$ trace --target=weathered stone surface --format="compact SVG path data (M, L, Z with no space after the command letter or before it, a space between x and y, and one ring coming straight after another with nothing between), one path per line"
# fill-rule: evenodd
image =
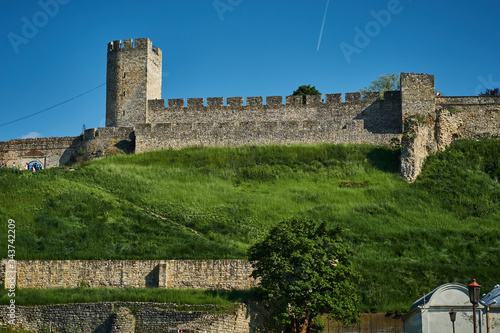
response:
M188 288L201 289L222 289L229 290L234 289L243 290L255 287L257 283L250 275L253 270L248 260L113 260L18 260L16 267L17 286L23 288L77 287L82 283L91 287L131 288L148 287L173 288L182 289ZM2 260L0 269L4 274L0 279L0 283L5 281L5 266L7 265L7 260Z
M235 313L226 314L206 311L197 306L182 306L189 311L176 311L178 305L169 303L113 302L96 303L36 306L16 306L15 328L39 332L64 332L127 333L192 332L204 332L208 333L217 332L245 333L256 332L281 332L272 326L268 313L256 304L239 305ZM9 319L7 306L0 306L0 327L6 327Z
M254 302L239 305L234 313L225 313L209 312L197 306L183 305L188 311L177 311L178 305L170 303L125 302L105 302L98 303L34 306L16 306L16 313L15 328L38 332L90 332L103 333L114 332L133 333L185 332L226 333L282 333L282 330L274 325L268 311L262 306ZM399 333L403 332L403 322L398 316L389 316L385 313L370 313L361 315L361 323L352 327L345 327L337 322L328 320L326 315L322 316L328 332ZM7 306L0 306L0 327L5 327L8 320L7 313Z

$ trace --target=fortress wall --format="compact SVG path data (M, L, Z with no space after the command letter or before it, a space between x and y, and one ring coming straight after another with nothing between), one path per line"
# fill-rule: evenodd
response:
M36 332L89 332L100 333L117 332L128 333L139 332L143 333L176 332L230 332L241 333L258 332L253 328L262 327L269 322L269 316L259 307L252 304L246 305L240 304L234 313L222 313L208 312L200 306L186 306L188 311L175 311L177 305L169 303L125 302L105 302L103 303L86 303L34 306L16 306L16 328ZM9 320L8 316L9 310L6 306L0 306L0 327L5 326Z
M366 143L388 145L392 138L399 138L402 131L401 102L400 92L388 92L384 100L378 99L379 93L366 94L365 100L361 100L359 93L346 94L346 102L342 103L340 94L326 95L326 103L321 103L321 96L307 96L307 103L302 105L302 96L286 96L286 105L282 104L283 97L277 96L266 97L267 104L263 105L263 97L247 97L247 105L243 105L243 97L227 98L227 105L223 106L223 98L208 98L206 107L202 98L188 99L188 106L184 108L184 99L169 100L167 109L164 100L150 100L148 107L149 123L136 126L136 152L167 148L179 148L196 145L201 146L234 146L250 144L281 144L326 142L341 143Z
M171 288L182 289L186 288L203 289L215 289L232 290L230 289L245 290L257 286L256 280L249 277L253 270L251 264L246 260L170 260L165 261L166 269L166 275L165 288Z
M401 73L401 78L400 82L401 88L402 118L405 119L410 116L416 115L425 117L433 113L435 106L435 94L434 75L406 73Z
M436 99L436 104L438 109L448 111L449 117L454 118L458 125L457 132L458 138L475 139L479 137L483 137L500 136L500 97L474 97L441 97Z
M474 97L442 97L436 98L436 103L435 136L434 140L436 141L438 150L443 150L456 139L476 139L484 137L500 137L500 97Z
M213 289L236 289L243 290L256 286L256 281L249 277L252 271L250 263L246 260L169 260L165 261L157 260L56 260L18 260L16 266L17 286L23 288L37 288L76 287L83 283L91 287L99 287L122 288L126 287L137 288L143 287ZM0 271L3 272L0 282L5 281L5 266L8 260L3 260Z
M91 287L158 287L158 270L159 260L111 260L107 261L95 260L59 260L55 261L45 260L31 260L25 261L21 260L17 262L17 286L23 288L77 287L83 281Z
M82 142L82 137L53 137L45 138L23 139L18 139L2 142L0 142L0 162L5 162L10 168L15 163L18 168L24 168L24 164L34 161L40 162L43 168L55 167L62 166L68 163L73 152L78 149Z

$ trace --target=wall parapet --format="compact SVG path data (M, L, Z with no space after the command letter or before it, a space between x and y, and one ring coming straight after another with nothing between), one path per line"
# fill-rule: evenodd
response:
M372 103L380 99L380 92L367 92L362 95L358 92L345 94L345 102L342 102L342 93L319 95L310 95L306 96L306 104L302 103L302 96L298 95L282 96L266 96L230 97L187 98L187 108L216 107L225 107L246 106L250 107L261 106L270 106L274 107L281 106L302 106L307 107L314 106L345 105L360 104L365 105L368 103ZM153 110L157 110L173 108L186 107L186 98L172 98L167 100L159 99L148 100L148 107ZM384 100L396 100L400 99L400 91L386 92Z
M116 40L108 43L108 53L113 52L125 51L135 49L142 50L146 49L150 49L159 56L163 52L157 47L152 47L152 41L148 38L136 38L138 39L134 39Z
M500 105L500 96L450 96L452 97L445 96L436 97L436 104L441 104L464 105L490 105L488 104Z

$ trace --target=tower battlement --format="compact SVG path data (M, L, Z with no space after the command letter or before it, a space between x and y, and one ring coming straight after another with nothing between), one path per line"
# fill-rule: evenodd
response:
M158 47L154 47L151 40L148 38L138 38L136 39L116 40L108 43L108 53L113 52L118 52L124 50L129 50L133 49L142 50L146 50L151 49L154 54L161 56L163 51Z

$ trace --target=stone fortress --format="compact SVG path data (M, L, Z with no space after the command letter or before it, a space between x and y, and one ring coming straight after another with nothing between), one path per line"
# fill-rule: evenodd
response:
M134 40L114 41L107 45L107 74L106 127L86 130L82 135L75 137L20 139L0 143L0 160L10 166L14 163L19 166L36 160L45 168L67 165L85 158L101 157L118 151L139 152L165 148L180 148L190 146L227 146L272 144L317 143L363 143L379 145L401 145L401 173L408 181L415 181L427 154L442 150L454 140L462 138L471 139L500 136L500 97L435 97L434 75L401 73L401 91L386 92L381 100L379 92L359 93L346 93L344 103L341 94L330 94L322 95L308 96L304 105L301 96L286 96L284 105L282 96L261 97L247 97L245 103L243 97L232 97L188 98L187 102L183 99L161 100L162 70L162 50L153 47L150 39L141 38Z
M191 146L225 146L308 143L361 143L401 147L401 173L409 181L416 180L426 155L444 149L455 140L500 137L500 97L436 97L433 75L401 73L401 91L386 92L382 100L379 93L346 93L344 103L341 94L328 94L324 96L307 96L305 105L299 96L279 96L253 97L232 97L190 98L165 100L161 99L162 50L154 47L148 38L134 40L115 41L108 44L107 63L106 127L86 130L80 136L52 138L18 139L0 143L0 161L19 166L36 160L45 168L63 166L85 159L110 155L120 151L131 153L167 148L179 148ZM257 282L249 278L252 268L246 260L176 260L17 261L12 268L4 258L0 263L0 283L13 283L26 288L76 287L83 282L91 287L137 287L227 289L247 289ZM55 330L109 332L163 332L168 325L172 332L179 330L214 332L256 332L255 327L263 322L258 309L240 308L235 315L226 316L194 311L189 316L154 304L131 304L115 303L18 307L19 327L36 330L48 327ZM8 320L5 309L0 307L0 326ZM75 318L78 328L66 320L68 313ZM394 321L384 325L395 325Z

